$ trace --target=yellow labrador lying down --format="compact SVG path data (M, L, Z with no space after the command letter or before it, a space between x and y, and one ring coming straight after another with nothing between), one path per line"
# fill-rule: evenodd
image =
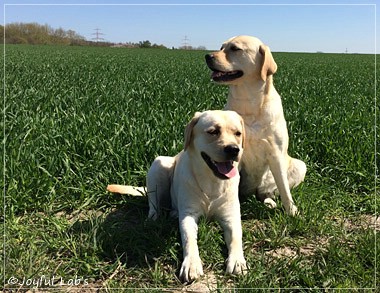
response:
M217 83L229 85L229 94L225 109L236 111L244 118L247 141L242 161L240 192L243 196L254 194L267 205L273 208L276 204L272 198L275 191L279 191L281 199L287 213L294 216L297 212L297 208L292 199L290 188L298 185L304 180L306 169L305 163L288 155L288 133L280 96L273 85L273 75L278 69L269 48L256 38L248 36L239 36L230 39L223 43L222 47L219 51L206 55L206 63L212 71L212 79Z
M244 125L242 118L235 111L206 111L201 113L197 112L186 128L184 150L174 157L157 157L150 168L147 178L147 190L150 208L148 216L156 220L162 207L171 207L172 215L178 216L183 248L183 261L179 275L181 281L188 282L204 274L197 244L197 223L200 216L213 217L218 220L224 231L225 239L228 249L228 258L226 262L226 272L232 274L243 274L247 269L242 247L242 233L238 192L240 175L238 169L238 164L243 153ZM136 189L129 186L109 185L107 189L112 192L136 194Z

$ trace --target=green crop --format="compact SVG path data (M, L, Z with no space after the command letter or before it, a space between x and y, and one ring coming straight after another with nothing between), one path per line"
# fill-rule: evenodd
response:
M101 288L139 287L144 288L182 287L174 276L182 260L179 236L175 220L163 219L156 222L146 222L147 199L108 194L105 189L109 183L144 185L147 170L157 155L176 155L183 147L184 128L195 112L210 109L222 109L226 101L228 88L210 82L210 72L204 61L205 52L199 51L6 45L5 50L4 129L3 146L5 150L4 162L5 218L5 281L12 276L33 278L45 274L55 274L73 278L75 274L88 277L92 287ZM242 204L245 251L251 269L247 276L230 280L223 276L225 249L220 229L213 223L201 222L199 231L200 250L206 273L215 272L218 287L285 288L347 288L374 287L375 247L373 229L356 224L374 216L378 205L375 199L375 92L375 57L371 55L273 53L279 68L273 79L277 90L281 94L290 137L289 154L306 162L308 169L305 182L292 192L302 215L295 219L289 218L279 209L271 211L252 199ZM296 253L291 257L276 257L272 255L285 247ZM313 253L303 254L306 246Z

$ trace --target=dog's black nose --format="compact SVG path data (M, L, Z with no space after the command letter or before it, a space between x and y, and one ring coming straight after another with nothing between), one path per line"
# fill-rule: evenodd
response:
M235 145L228 145L224 148L224 152L232 158L236 157L239 154L240 150L239 146Z
M212 54L206 54L205 57L207 63L212 62L214 58L214 55Z

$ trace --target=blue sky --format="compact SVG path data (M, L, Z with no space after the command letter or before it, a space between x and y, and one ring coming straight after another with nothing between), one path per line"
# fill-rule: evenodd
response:
M353 53L375 53L376 45L376 0L323 1L319 0L311 1L249 1L245 0L237 1L213 0L205 1L195 0L183 2L173 0L152 1L154 0L140 1L116 0L111 1L87 0L63 0L59 1L39 0L32 1L20 0L5 0L1 15L3 23L20 22L35 22L57 28L71 29L88 39L94 38L95 28L99 28L105 40L113 42L137 42L146 40L169 47L180 47L186 35L191 46L203 46L211 50L218 49L223 41L233 36L243 34L257 36L274 51L309 52L323 51L340 53L346 51ZM183 5L186 2L192 5ZM38 3L44 5L31 5Z

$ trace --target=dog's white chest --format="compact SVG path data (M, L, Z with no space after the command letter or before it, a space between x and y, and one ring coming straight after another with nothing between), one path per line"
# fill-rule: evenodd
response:
M209 189L207 193L203 192L201 196L202 198L202 208L206 216L211 217L216 214L226 206L228 202L234 200L235 195L237 197L238 193L239 175L233 179L229 179L228 185L225 181L220 181L220 184Z

